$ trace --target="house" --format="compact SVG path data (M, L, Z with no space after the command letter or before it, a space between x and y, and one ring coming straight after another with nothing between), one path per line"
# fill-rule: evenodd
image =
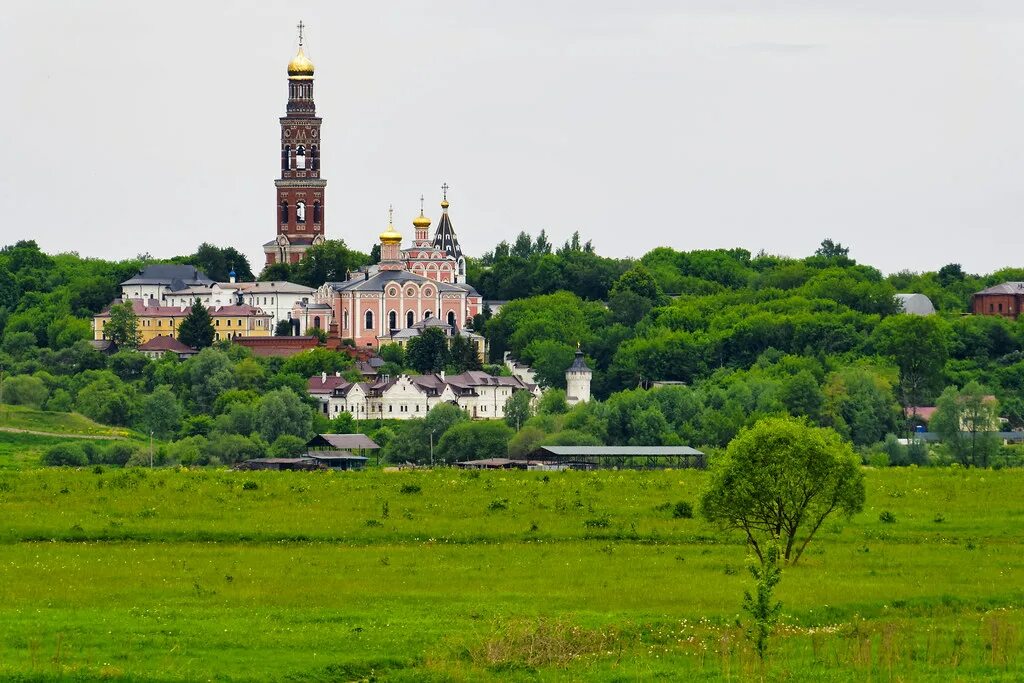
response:
M169 352L175 354L179 360L185 360L195 355L199 352L194 348L188 346L171 336L167 335L155 337L140 345L137 350L152 359L159 359Z
M937 410L937 406L909 406L904 409L904 415L913 425L928 426ZM993 415L990 423L986 425L978 425L977 429L973 429L971 415L962 414L960 420L960 431L982 431L995 432L1000 431L1008 420L1004 418ZM997 398L993 395L986 395L981 398L984 404L992 406L997 404Z
M176 291L185 289L189 287L206 287L214 284L213 280L194 266L179 264L153 264L145 267L129 279L121 283L121 300L128 300L132 299L146 301L151 300L162 301L164 294L170 291Z
M480 371L469 371L455 375L437 374L417 375L381 376L371 382L349 382L339 375L324 374L310 378L307 387L309 394L319 401L323 415L332 418L346 411L357 419L404 419L423 418L436 404L447 403L458 406L475 419L502 419L505 415L505 405L514 393L527 390L535 399L540 396L539 386L525 383L514 377L496 377Z
M272 334L270 327L270 317L257 307L232 305L211 307L209 309L215 332L215 340L230 339L241 336L265 337ZM155 299L144 300L130 299L124 303L130 303L137 318L137 326L142 344L160 336L177 337L177 331L181 321L190 313L190 307L182 306L165 306ZM110 308L121 302L116 301L94 317L94 340L106 339L105 328L110 318Z
M1024 300L1024 282L1012 281L1014 282L1005 282L985 289L972 295L971 304L971 312L976 315L992 315L1015 319L1019 316Z

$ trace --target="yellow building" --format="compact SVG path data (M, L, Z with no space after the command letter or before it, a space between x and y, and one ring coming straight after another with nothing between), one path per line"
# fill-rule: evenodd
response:
M257 307L245 305L233 305L209 308L215 332L215 340L230 339L245 336L271 336L273 332L270 315ZM190 311L190 307L182 307L151 305L141 300L134 299L129 301L138 320L137 326L140 336L140 343L145 343L157 337L164 336L177 337L177 328ZM94 339L100 340L106 339L105 329L110 317L109 308L94 317Z

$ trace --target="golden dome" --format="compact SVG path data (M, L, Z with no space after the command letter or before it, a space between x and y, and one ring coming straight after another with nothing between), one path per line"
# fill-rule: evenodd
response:
M303 49L300 45L297 55L288 63L288 72L289 78L303 80L307 80L312 79L314 72L314 65L305 54Z
M422 213L414 219L413 222L414 227L419 228L426 228L430 226L431 220Z
M402 239L402 235L396 231L392 224L390 222L385 232L380 234L380 239L382 243L400 243Z
M449 203L445 198L441 203L441 208L445 210L449 209Z

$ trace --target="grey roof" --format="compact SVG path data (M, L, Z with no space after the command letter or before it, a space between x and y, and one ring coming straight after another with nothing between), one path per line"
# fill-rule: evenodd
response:
M545 451L553 455L562 456L693 456L705 455L702 452L687 446L542 446L539 450Z
M396 282L400 283L413 282L420 284L433 281L425 277L403 270L379 270L368 277L362 273L358 273L353 277L346 281L338 283L331 283L333 288L337 291L382 291L387 284ZM440 291L444 291L443 283L436 283Z
M976 293L978 294L1024 294L1024 282L1016 281L1011 281L995 285Z
M445 208L438 224L432 244L434 248L440 249L445 251L454 258L461 259L463 255L448 214L447 208Z
M339 450L358 449L377 449L381 447L366 435L358 434L319 434L308 442L306 446L313 447L327 445Z
M585 364L584 355L581 350L577 349L575 353L575 358L572 364L568 369L568 372L585 372L589 373L593 371Z
M926 295L918 293L897 293L895 296L903 312L908 314L917 315L931 315L936 312L934 306L931 301Z
M215 282L193 265L173 264L153 264L145 267L131 278L121 283L123 285L130 285L134 284L147 285L151 284L172 286L173 289L183 289L190 286L210 286Z
M299 284L286 281L259 281L248 283L234 283L238 288L247 293L302 293L311 294L316 292L315 288L308 287ZM232 284L230 283L221 283L224 284Z

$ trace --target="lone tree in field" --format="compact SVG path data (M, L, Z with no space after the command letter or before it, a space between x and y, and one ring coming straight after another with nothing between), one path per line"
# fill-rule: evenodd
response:
M730 443L724 456L713 464L710 486L702 497L702 514L710 521L719 523L723 528L743 530L760 561L764 564L768 545L778 543L786 562L795 564L826 518L834 513L849 517L863 509L865 494L863 477L850 445L841 441L832 429L813 427L795 417L765 419L744 430Z
M209 311L197 298L187 316L182 321L178 329L178 339L183 343L198 350L211 346L214 340L215 332Z

